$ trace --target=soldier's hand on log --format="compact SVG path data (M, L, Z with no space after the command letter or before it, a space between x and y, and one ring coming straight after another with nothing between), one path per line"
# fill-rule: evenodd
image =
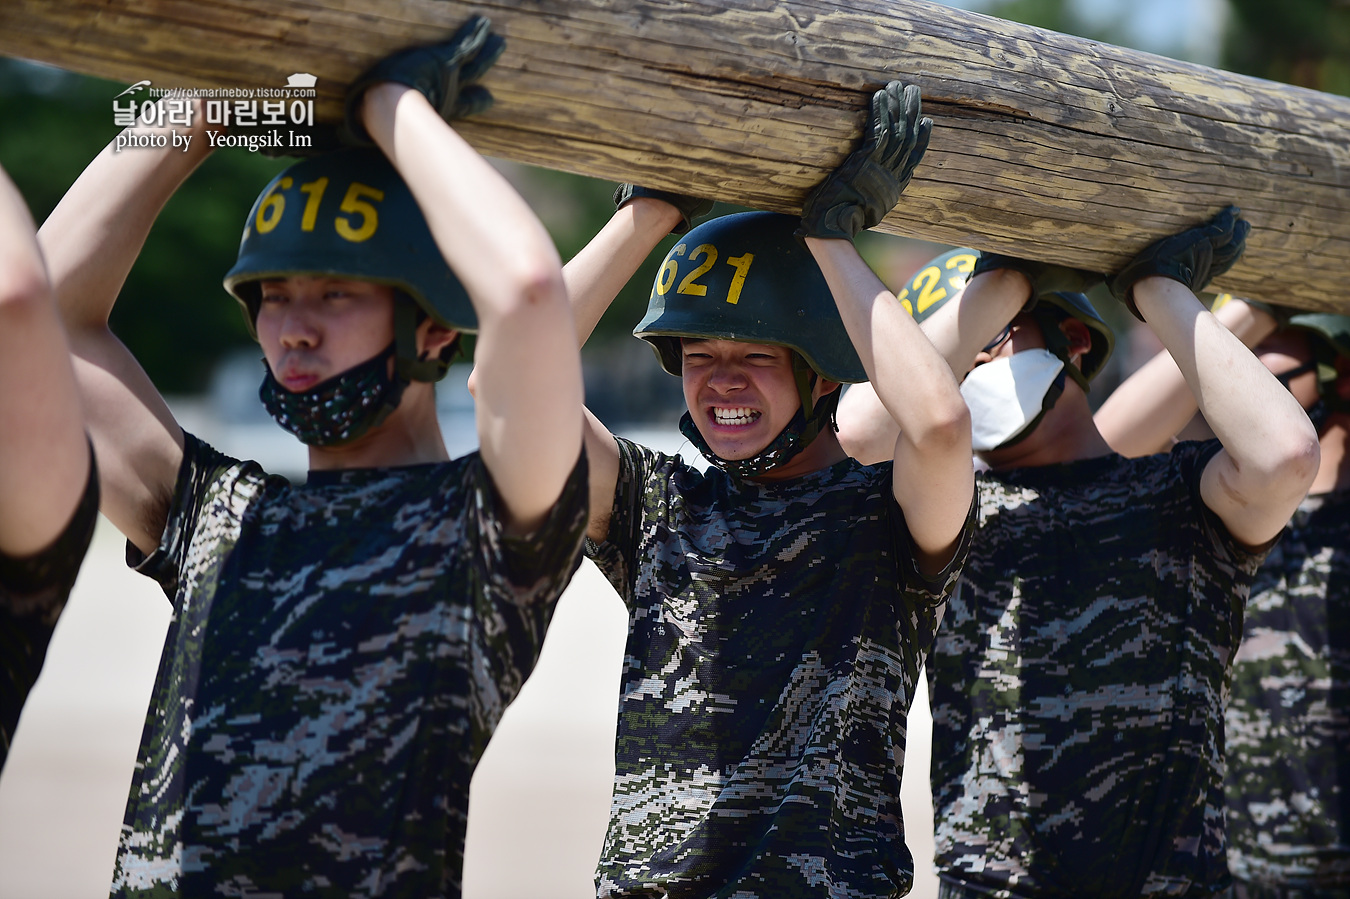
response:
M711 212L715 201L623 183L618 185L613 196L616 210L632 199L642 197L658 199L676 208L681 214L682 220L670 233L675 235L684 234L692 228L696 220Z
M1022 311L1029 311L1034 308L1039 298L1052 293L1084 293L1104 281L1104 274L1043 262L986 252L981 253L971 273L971 279L981 273L997 269L1010 269L1021 272L1031 284L1031 294Z
M919 86L893 81L873 95L868 121L861 144L841 165L809 194L804 204L798 236L852 240L859 231L873 227L894 207L928 146L932 123L930 118L920 118L921 98Z
M350 143L369 144L370 140L361 120L361 103L366 90L375 84L383 82L401 83L422 93L446 121L482 113L492 105L493 97L487 89L475 83L493 64L504 50L505 40L490 31L490 20L475 14L445 42L403 49L382 59L360 76L349 88L345 100L344 132Z
M1132 289L1139 280L1152 276L1163 276L1182 283L1198 294L1213 278L1225 273L1242 255L1251 224L1240 218L1241 209L1230 205L1204 225L1194 227L1154 242L1138 254L1117 274L1109 280L1108 286L1115 297L1127 306L1136 317L1142 319L1133 300Z

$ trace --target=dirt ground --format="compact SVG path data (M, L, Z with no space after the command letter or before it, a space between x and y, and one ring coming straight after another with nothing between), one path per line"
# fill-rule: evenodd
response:
M157 585L125 568L121 537L104 519L52 644L44 672L26 708L0 783L0 899L83 899L106 896L120 822L148 698L168 620L168 605ZM473 780L464 884L464 899L584 899L593 895L592 872L607 821L618 680L626 623L622 602L588 561L561 600L537 670L507 712ZM909 842L919 869L913 898L935 898L937 879L932 875L931 799L927 782L931 726L926 693L920 693L910 717L910 750L902 791Z

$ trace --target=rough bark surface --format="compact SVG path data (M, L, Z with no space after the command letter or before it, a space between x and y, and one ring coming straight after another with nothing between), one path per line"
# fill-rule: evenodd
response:
M484 81L499 101L488 114L457 127L480 151L495 156L616 181L627 180L760 208L794 213L808 190L848 152L860 133L869 93L892 78L920 84L935 124L931 147L900 205L880 227L894 233L1110 271L1151 240L1205 219L1231 201L1255 226L1244 260L1215 286L1283 305L1350 311L1342 283L1350 262L1350 99L1236 75L914 0L499 0L474 4L448 0L6 0L0 7L0 53L128 82L149 78L159 87L278 87L295 71L318 75L320 116L337 117L343 85L386 51L447 35L471 12L485 13L507 39L507 52Z

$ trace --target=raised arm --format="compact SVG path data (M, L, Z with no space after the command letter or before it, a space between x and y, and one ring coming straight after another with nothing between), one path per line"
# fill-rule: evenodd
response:
M711 211L712 201L622 183L615 192L616 212L599 233L563 267L564 278L576 321L578 343L583 346L615 298L660 241L669 234L683 234L692 227L694 219ZM585 438L590 470L590 519L587 536L599 542L607 536L619 471L618 447L609 429L587 409Z
M183 435L157 390L131 354L108 328L108 319L118 295L156 217L175 190L211 151L199 107L186 133L192 137L185 149L166 139L166 146L119 149L116 141L108 145L84 171L38 231L61 317L68 333L88 428L96 449L100 474L101 510L141 551L148 553L159 544L182 455ZM171 131L166 127L129 129L141 134Z
M898 430L893 446L893 492L905 515L923 570L938 571L950 560L967 514L973 491L970 418L951 369L911 317L861 258L852 242L858 231L875 225L894 207L926 148L932 121L920 118L920 89L893 81L874 95L863 143L806 199L800 232L829 284L847 331L879 400Z
M578 343L583 346L615 298L662 239L668 235L686 233L694 223L694 219L710 211L713 204L709 201L622 183L615 192L616 211L599 233L563 267L564 279L577 323Z
M7 175L0 169L0 553L13 557L31 556L50 546L67 526L85 490L91 464L80 401L66 341L52 298L49 282L28 208Z
M969 282L963 288L931 305L920 327L945 359L957 380L964 380L985 348L1021 311L1028 311L1035 305L1032 301L1063 293L1081 293L1102 282L1102 274L1042 262L990 253L981 253L973 268ZM883 436L893 433L878 411L879 402L872 391L851 389L840 407L840 442L850 454L866 463L881 449Z
M363 92L363 125L408 183L445 258L465 286L478 316L476 413L482 457L505 504L512 532L527 532L540 525L558 498L582 450L583 386L574 322L564 289L560 262L549 235L529 207L504 178L448 125L425 95L401 83L381 79ZM473 54L494 52L485 19L481 24L461 31L443 53L433 47L424 51L442 56L457 52L461 68L485 69L491 60L475 65ZM476 40L481 49L466 53L463 43Z
M1191 420L1199 408L1196 397L1170 353L1164 349L1119 385L1105 401L1094 416L1098 429L1114 450L1122 455L1132 457L1167 451L1174 439ZM1276 330L1276 319L1256 306L1234 299L1214 311L1214 317L1234 334L1243 345L1251 349Z
M1140 253L1110 283L1111 291L1151 326L1176 363L1224 449L1207 464L1200 486L1203 500L1239 541L1259 546L1278 534L1302 500L1317 473L1320 452L1316 433L1300 405L1235 335L1204 308L1194 293L1233 264L1241 254L1248 226L1231 206L1208 223L1157 242Z
M614 196L619 207L601 231L563 267L564 277L576 321L578 345L584 345L609 306L658 243L668 234L687 232L693 216L711 207L693 199L622 184ZM590 519L587 536L599 542L607 536L619 471L618 447L608 428L587 409L585 439L590 471Z
M925 570L937 571L948 561L965 520L973 489L970 416L948 364L848 241L808 239L807 244L820 265L879 404L884 408L896 434L891 455L894 462L893 490L905 516Z

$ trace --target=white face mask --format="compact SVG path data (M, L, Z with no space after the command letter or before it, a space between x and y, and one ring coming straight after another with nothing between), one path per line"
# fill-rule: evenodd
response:
M1045 349L1036 348L1021 351L978 366L968 374L960 388L972 415L972 445L975 452L995 449L1020 436L1038 420L1047 407L1046 398L1064 367L1063 361Z

